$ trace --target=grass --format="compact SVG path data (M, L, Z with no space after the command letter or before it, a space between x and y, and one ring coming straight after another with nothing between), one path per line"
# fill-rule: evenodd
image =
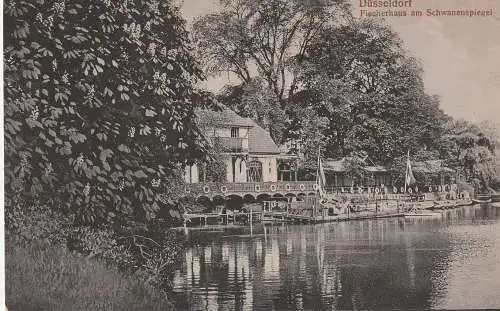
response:
M16 246L6 245L6 303L9 311L54 310L60 311L73 310L172 310L173 306L157 289L149 288L131 276L126 276L115 270L111 270L99 262L87 259L70 253L65 250L51 246L41 247L36 245L26 249Z

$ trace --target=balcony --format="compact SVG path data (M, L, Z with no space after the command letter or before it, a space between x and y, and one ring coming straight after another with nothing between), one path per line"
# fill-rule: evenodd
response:
M212 141L215 149L216 149L222 152L230 152L239 153L248 152L248 144L244 147L243 141L248 139L241 137L212 137Z

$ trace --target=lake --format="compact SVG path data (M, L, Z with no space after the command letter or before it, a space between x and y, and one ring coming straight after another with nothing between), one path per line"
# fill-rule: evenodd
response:
M172 296L177 302L178 310L334 310L357 309L419 309L500 308L500 208L489 205L477 205L446 211L442 219L414 219L392 218L308 225L279 224L221 228L210 233L192 229L186 238L193 242L193 246L187 249L182 267L175 273Z

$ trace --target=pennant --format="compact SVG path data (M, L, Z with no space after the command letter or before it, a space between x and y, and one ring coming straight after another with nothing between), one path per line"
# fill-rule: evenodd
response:
M416 182L416 180L413 174L410 160L408 155L407 162L407 164L405 178L405 187L408 186L414 185Z

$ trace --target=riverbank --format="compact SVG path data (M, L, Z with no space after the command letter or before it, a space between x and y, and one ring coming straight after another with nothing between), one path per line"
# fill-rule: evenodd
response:
M357 209L346 213L330 215L329 212L330 208L323 206L322 208L312 207L308 207L300 209L268 209L264 208L260 211L255 211L233 212L226 214L209 213L203 214L186 214L185 217L190 221L194 219L198 219L201 226L207 226L211 227L210 220L214 220L218 226L228 226L236 224L245 225L262 222L267 223L320 223L370 219L398 217L404 217L407 212L413 210L446 210L474 204L471 200L460 199L462 200L428 201L413 202L409 201L388 200L383 203L374 202L365 204ZM176 229L187 229L188 223L186 225ZM192 225L191 228L196 228L196 225Z
M27 311L34 310L137 310L171 310L173 306L158 289L147 286L133 275L127 276L114 269L108 267L96 260L88 259L69 252L63 248L47 245L39 245L29 244L24 247L6 244L6 304L9 310L22 310Z

